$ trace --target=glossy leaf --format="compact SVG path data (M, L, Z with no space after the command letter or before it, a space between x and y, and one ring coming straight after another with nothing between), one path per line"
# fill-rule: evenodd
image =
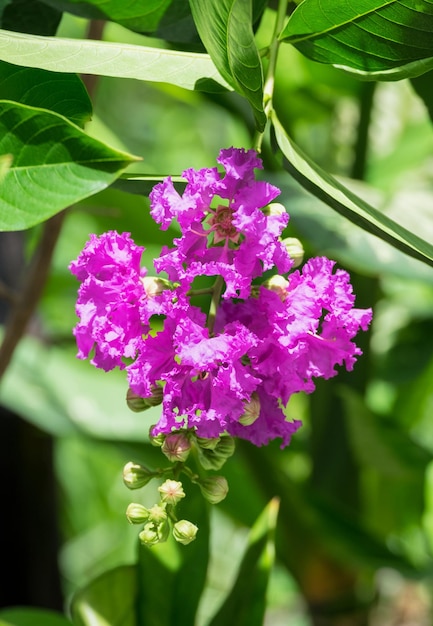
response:
M143 2L111 0L44 0L45 3L62 11L67 11L87 18L96 19L103 19L116 22L127 28L137 31L144 32L153 32L157 27L160 21L170 4L172 0L147 0Z
M47 610L36 608L8 608L0 611L0 626L36 626L39 624L45 626L71 626L71 622L65 617L60 614Z
M135 45L87 40L33 36L0 30L0 59L18 65L43 69L58 72L79 73L136 79L145 81L170 83L188 89L219 90L229 87L227 83L222 79L208 55L147 47Z
M433 56L433 5L431 0L362 0L348 4L347 0L335 0L330 3L323 0L304 0L293 13L281 35L283 41L293 44L306 56L318 62L342 65L366 71L383 71Z
M271 116L277 144L284 156L283 163L285 169L305 188L345 217L362 228L386 241L398 249L413 257L433 266L433 246L424 240L407 230L373 207L356 195L317 165L294 144L288 136L273 111Z
M28 228L46 219L72 204L108 186L134 158L127 154L116 151L88 136L64 117L44 110L7 101L0 101L0 154L12 154L13 162L5 175L0 188L0 230L19 230Z
M258 128L263 130L266 120L263 108L263 75L261 61L256 47L252 25L253 18L251 2L246 2L242 0L209 0L205 3L201 0L190 0L190 4L197 29L204 44L213 61L221 74L232 87L249 101L253 109Z
M137 574L135 566L124 566L106 572L92 582L86 587L78 592L73 599L71 610L74 626L136 626L135 611L135 603L137 588Z
M266 594L269 577L274 562L275 554L274 542L275 538L275 531L279 506L279 500L275 497L269 503L250 531L248 544L240 565L237 577L228 596L208 626L227 626L227 624L235 624L239 626L262 626L266 607Z
M83 126L92 117L92 105L84 85L76 74L66 74L31 68L27 68L0 61L0 100L9 100L32 106L43 108L63 115L79 126Z

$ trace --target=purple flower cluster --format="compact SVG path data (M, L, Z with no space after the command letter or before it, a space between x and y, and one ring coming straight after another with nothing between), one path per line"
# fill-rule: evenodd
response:
M354 308L354 297L347 272L334 269L334 262L324 258L311 259L301 270L289 272L293 263L280 237L288 221L288 214L264 210L280 193L276 187L255 179L254 170L262 166L256 152L232 148L221 152L218 160L226 171L222 176L217 169L187 170L183 175L187 182L182 196L176 191L170 178L157 185L151 193L151 215L165 230L175 218L182 229L171 250L165 247L154 263L157 272L165 272L170 282L146 276L146 271L140 268L141 248L125 233L108 232L99 237L93 235L76 261L71 264L71 270L81 282L77 304L78 323L75 329L80 359L93 354L92 363L107 371L115 367L126 368L130 387L134 393L144 398L151 398L156 389L163 391L162 415L153 430L154 435L187 428L193 429L198 437L213 438L225 433L262 445L275 438L281 438L285 447L301 422L287 420L283 409L293 393L314 391L314 378L335 376L337 364L351 370L360 351L353 341L359 329L367 330L372 311ZM213 308L208 316L192 303L195 277L204 275L217 277L212 291ZM278 286L268 284L251 290L252 280L274 267L287 278L278 280ZM151 318L156 315L163 319L162 330L151 331Z

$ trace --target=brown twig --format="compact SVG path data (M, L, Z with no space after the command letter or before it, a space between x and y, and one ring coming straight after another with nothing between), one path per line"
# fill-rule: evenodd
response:
M39 243L28 268L21 291L16 297L16 304L12 307L6 328L3 341L0 347L0 380L5 372L13 356L15 349L24 333L40 298L48 276L54 250L65 216L65 210L45 222Z

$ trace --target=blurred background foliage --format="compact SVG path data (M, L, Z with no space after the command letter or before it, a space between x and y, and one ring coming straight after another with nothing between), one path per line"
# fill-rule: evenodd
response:
M372 332L361 338L364 353L353 372L319 384L314 395L293 397L287 414L305 423L287 450L274 444L262 450L243 443L224 468L231 489L226 500L212 510L211 567L199 612L199 624L206 624L232 583L247 534L247 530L273 495L282 498L277 538L277 562L271 578L265 624L297 626L431 624L433 557L433 270L346 221L282 173L267 141L262 153L269 179L282 189L281 199L291 217L287 235L301 237L308 255L328 255L351 273L359 306L374 308ZM112 229L131 232L136 242L147 247L142 261L149 269L163 244L169 244L177 230L160 231L150 217L148 199L113 186L69 209L31 336L22 341L2 384L1 403L36 427L31 445L48 436L52 438L61 592L67 602L72 593L109 568L135 562L136 530L127 524L124 512L131 498L120 478L123 465L131 459L158 466L158 454L147 442L148 427L157 420L157 413L132 414L125 405L126 383L123 373L95 371L89 363L76 361L72 333L77 283L67 269L90 235ZM314 64L290 46L281 48L276 84L275 107L284 126L306 153L404 226L433 241L433 132L427 109L409 81L381 84L363 83L332 67ZM95 89L93 118L86 128L87 133L143 159L129 170L179 174L186 168L212 166L221 146L250 146L254 120L237 94L201 94L166 85L99 77ZM108 22L103 32L105 40L162 44ZM70 37L85 37L87 21L64 13L58 35ZM31 510L23 500L14 511L4 509L3 515L24 519L33 542L39 542ZM266 13L257 35L259 47L268 43L273 20ZM14 481L22 468L13 464L3 469L4 481ZM25 250L29 255L41 227L26 232ZM23 477L24 492L40 489L30 474ZM152 504L154 493L144 490L142 502ZM18 534L7 541L21 542Z

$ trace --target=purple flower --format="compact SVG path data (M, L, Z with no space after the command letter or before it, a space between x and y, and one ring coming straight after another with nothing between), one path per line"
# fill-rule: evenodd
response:
M91 360L93 364L107 371L117 367L124 368L123 358L135 358L143 331L148 332L141 322L139 304L145 297L145 291L140 278L146 273L140 269L140 259L144 248L135 245L128 233L119 234L111 230L99 237L93 234L77 259L70 264L70 270L82 283L79 289L76 310L80 321L74 329L78 347L78 358L86 359L94 348L94 354Z
M248 297L251 281L275 265L280 272L287 272L293 264L279 237L288 221L288 215L265 215L261 209L273 201L280 192L277 188L268 183L255 180L254 170L263 166L255 151L231 148L221 151L218 160L226 170L225 175L220 175L216 169L187 170L182 174L188 182L181 197L174 188L170 178L156 186L150 195L152 216L164 228L168 227L172 219L177 218L182 231L182 236L174 240L175 247L172 251L165 248L155 266L158 271L166 271L171 279L189 284L196 275L222 275L226 283L225 299L234 296L238 291L241 298Z

